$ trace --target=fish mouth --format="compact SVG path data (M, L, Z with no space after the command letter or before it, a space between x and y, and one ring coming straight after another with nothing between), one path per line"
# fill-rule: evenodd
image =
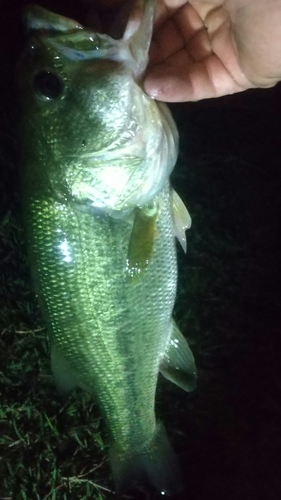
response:
M89 10L85 26L69 18L51 12L37 5L32 4L25 7L23 17L24 24L28 31L38 31L48 38L48 42L53 45L67 58L78 61L90 59L108 59L118 61L131 69L134 76L137 80L145 71L148 61L148 55L152 34L155 5L155 1L139 0L127 1L119 10L111 9L111 14L106 22L106 31L102 33L106 9L93 8ZM115 13L115 19L112 18Z
M103 0L95 3L101 5L96 5L90 8L87 14L85 26L96 32L105 34L117 40L122 38L124 34L129 21L130 13L132 10L132 1L130 0L125 1L121 0L117 3L106 5L106 1Z
M96 0L94 6L90 6L89 0L83 0L79 10L79 13L75 12L75 19L57 14L46 9L36 4L31 3L23 7L23 12L22 16L24 25L28 31L34 30L38 30L66 32L85 29L102 34L105 34L113 38L118 39L122 38L129 20L133 2L130 0L125 1L119 0L119 7L116 0L115 5L110 5L106 6L106 0L100 1ZM79 16L80 20L76 21Z

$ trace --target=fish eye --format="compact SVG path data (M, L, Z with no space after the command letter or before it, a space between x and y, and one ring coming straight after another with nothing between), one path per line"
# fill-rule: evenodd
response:
M63 84L61 80L55 74L48 71L41 71L34 75L33 82L34 86L37 92L41 95L50 100L58 98L61 94L63 89Z

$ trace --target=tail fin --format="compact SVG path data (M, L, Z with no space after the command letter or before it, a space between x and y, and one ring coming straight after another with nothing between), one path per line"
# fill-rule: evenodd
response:
M123 453L118 451L112 446L110 450L110 457L114 481L115 482L117 494L121 494L130 488L140 488L152 486L159 492L164 495L174 495L179 493L182 489L182 479L177 459L170 445L164 428L161 424L157 424L156 432L152 440L145 449L136 455Z

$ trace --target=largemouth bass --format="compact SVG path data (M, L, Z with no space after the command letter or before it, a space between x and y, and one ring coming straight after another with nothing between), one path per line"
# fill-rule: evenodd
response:
M110 447L109 453L117 489L122 490L131 482L150 482L163 493L172 493L178 490L180 481L173 454L163 427L155 418L155 394L159 372L186 390L193 390L196 378L194 359L188 345L172 320L177 280L175 235L185 248L185 230L190 224L189 215L182 202L170 186L169 177L177 158L178 132L168 108L147 97L140 86L147 64L153 24L154 1L135 1L122 39L117 40L84 27L75 21L47 11L39 6L29 6L24 17L31 36L19 64L22 117L21 123L22 139L21 176L26 237L34 282L50 338L52 370L59 390L64 395L78 386L95 395L106 424Z

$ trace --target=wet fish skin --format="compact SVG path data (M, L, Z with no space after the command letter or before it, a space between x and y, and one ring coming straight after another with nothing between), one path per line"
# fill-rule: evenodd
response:
M177 273L174 234L182 234L188 224L186 214L177 199L178 210L173 210L174 199L169 183L169 176L177 156L177 132L168 109L146 97L138 84L146 65L152 27L153 1L136 2L137 9L143 4L142 22L129 23L122 41L117 41L86 29L77 23L34 6L25 14L32 35L19 65L22 108L22 187L26 237L34 282L50 337L52 369L60 392L65 393L79 386L94 394L104 417L109 435L111 463L117 488L122 489L131 481L151 481L157 489L166 493L177 491L180 481L173 454L162 426L156 423L154 407L157 380L159 371L185 389L193 390L196 377L193 355L171 319L176 291ZM136 254L141 264L136 263L137 279L131 279L128 267L133 268ZM138 240L147 237L148 241L139 259ZM149 217L151 203L156 208ZM146 216L137 218L138 211Z

